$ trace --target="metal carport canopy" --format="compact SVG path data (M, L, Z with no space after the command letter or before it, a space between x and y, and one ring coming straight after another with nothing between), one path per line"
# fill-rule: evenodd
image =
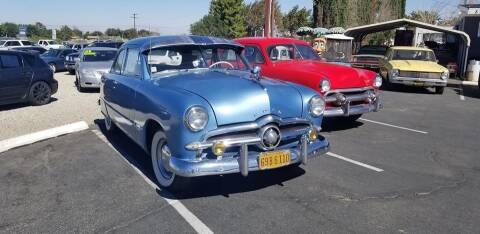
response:
M386 31L395 29L407 26L412 26L416 27L444 33L449 34L457 35L462 39L463 43L458 43L464 48L459 48L459 59L458 57L457 62L460 60L459 64L462 70L461 72L463 75L466 69L468 54L468 50L470 46L471 42L469 35L462 31L455 30L442 27L413 20L404 18L400 19L378 23L356 27L350 28L345 31L344 35L354 37L357 42L361 41L366 35L378 32Z

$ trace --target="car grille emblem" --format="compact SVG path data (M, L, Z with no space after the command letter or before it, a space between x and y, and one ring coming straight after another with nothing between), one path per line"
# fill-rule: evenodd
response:
M276 148L280 143L281 139L281 135L280 131L278 127L274 125L269 125L260 129L259 136L262 140L261 145L264 150L270 150Z
M334 102L338 105L342 105L346 104L347 100L347 98L344 94L340 93L336 93L335 95L336 101Z

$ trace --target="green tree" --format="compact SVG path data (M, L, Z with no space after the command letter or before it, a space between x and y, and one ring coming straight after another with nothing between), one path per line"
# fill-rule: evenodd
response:
M408 17L410 19L426 23L431 24L437 24L441 19L439 12L431 10L432 11L417 10L419 11L412 11Z
M295 5L283 18L283 25L285 29L286 32L290 35L294 35L296 32L296 30L303 26L309 26L312 24L311 19L311 10L307 10L306 8L302 8L300 9L298 5Z
M196 35L203 35L210 36L217 35L216 31L216 27L214 25L214 21L213 16L212 16L208 14L203 17L198 21L190 25L190 33Z
M57 38L62 41L67 41L71 39L73 35L73 30L69 27L65 25L58 30L57 31Z
M1 36L12 37L17 37L15 36L19 33L18 26L17 24L6 22L8 23L2 23L4 24L0 25L0 30Z
M50 38L51 34L51 31L46 28L46 26L39 22L34 23L36 24L31 24L27 26L27 37L28 37L35 40L37 39L41 39Z
M105 31L105 35L110 36L122 36L122 30L118 28L109 28Z
M137 37L137 31L135 29L131 28L130 29L124 30L123 33L123 37L127 39L132 39Z
M204 17L199 21L191 25L190 31L194 34L198 32L205 32L206 27L207 28L212 30L206 35L211 35L224 37L229 38L234 38L243 36L246 34L244 16L244 11L245 7L243 1L244 0L212 0L210 5L210 9L208 15ZM215 25L215 27L209 26L204 23L213 23L210 25Z
M245 23L246 27L247 35L251 36L260 35L264 27L264 17L265 19L264 12L265 0L257 0L246 5L244 14L245 16ZM275 1L275 4L273 8L274 14L274 22L276 26L278 31L284 31L283 22L283 18L280 5L279 6L278 1Z
M73 28L72 30L73 36L80 38L82 37L83 33L82 31L77 28Z

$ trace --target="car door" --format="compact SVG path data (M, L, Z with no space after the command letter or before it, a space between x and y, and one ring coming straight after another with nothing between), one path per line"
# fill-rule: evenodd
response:
M134 140L138 140L138 131L137 126L135 123L135 110L138 109L134 106L135 102L136 91L142 80L140 69L139 58L139 49L135 48L127 48L126 51L126 57L124 67L122 74L116 76L116 95L117 105L120 113L126 120L123 128Z
M30 84L31 78L33 74L30 67L27 65L24 66L21 56L11 53L2 53L0 56L0 100L11 100L20 99L24 98L27 93Z

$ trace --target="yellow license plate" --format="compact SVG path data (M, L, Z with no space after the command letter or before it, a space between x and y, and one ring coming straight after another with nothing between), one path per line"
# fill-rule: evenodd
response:
M291 156L290 152L288 151L274 151L270 152L267 152L261 153L258 159L258 162L260 170L271 169L281 167L290 164Z

